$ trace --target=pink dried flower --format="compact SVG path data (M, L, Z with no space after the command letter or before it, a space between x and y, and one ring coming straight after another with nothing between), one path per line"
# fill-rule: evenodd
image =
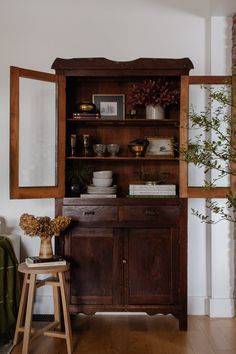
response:
M154 106L159 105L163 107L168 106L172 104L179 104L180 92L179 88L174 82L166 80L160 78L155 80L146 80L142 83L134 84L132 90L129 95L129 102L134 109L138 106L143 106L152 105Z

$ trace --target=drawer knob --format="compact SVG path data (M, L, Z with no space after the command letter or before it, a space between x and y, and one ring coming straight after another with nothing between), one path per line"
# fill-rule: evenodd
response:
M126 258L125 260L124 258L122 261L123 264L126 264L127 262Z
M154 209L145 209L145 215L150 216L157 216L158 214L156 210Z
M85 210L84 215L95 215L95 212L93 211L86 211Z

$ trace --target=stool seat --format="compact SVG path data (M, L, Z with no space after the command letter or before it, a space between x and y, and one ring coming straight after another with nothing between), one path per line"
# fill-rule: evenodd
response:
M14 339L13 344L15 346L18 342L20 333L23 332L23 343L22 354L29 354L29 341L41 334L58 338L64 338L66 341L68 354L72 354L72 334L70 320L65 291L65 278L64 274L69 268L69 262L65 265L44 267L28 267L25 263L21 263L18 267L18 271L24 274L24 278L22 291L18 314ZM54 322L50 323L41 329L36 331L32 326L32 313L35 291L35 289L45 285L49 285L53 287L54 315ZM61 299L62 309L65 332L61 332L61 314L60 297ZM37 279L38 274L51 274L52 276L42 280Z

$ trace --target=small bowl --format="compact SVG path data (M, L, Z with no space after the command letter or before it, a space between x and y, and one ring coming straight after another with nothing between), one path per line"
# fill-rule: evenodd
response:
M131 152L135 154L135 157L140 157L145 156L146 151L147 147L148 146L137 144L130 144L128 145Z
M102 171L97 171L93 172L93 177L98 179L107 178L112 178L112 171L106 170Z
M113 179L111 178L95 178L91 179L93 180L93 185L97 187L110 187L112 184Z
M110 156L114 156L112 157L116 156L119 151L120 146L117 144L108 144L107 147L108 152L112 155Z
M102 144L94 144L93 147L94 152L96 153L98 157L99 157L103 156L106 150L106 145Z

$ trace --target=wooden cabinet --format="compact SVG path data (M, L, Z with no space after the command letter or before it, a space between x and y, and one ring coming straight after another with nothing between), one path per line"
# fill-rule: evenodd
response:
M186 199L171 199L145 200L141 199L133 200L126 198L118 198L114 200L82 200L78 198L66 198L57 201L57 213L73 217L74 222L69 231L57 240L57 251L65 256L71 263L70 275L68 273L68 295L71 312L83 312L91 315L97 311L140 311L152 314L160 313L167 314L171 313L179 319L179 325L181 329L187 329L187 283L186 279L187 267L186 213L187 203ZM111 210L108 218L105 210ZM136 216L134 210L138 210Z
M150 314L172 314L178 318L181 329L187 329L187 218L186 214L187 200L180 198L180 191L185 190L186 177L183 173L183 165L177 149L187 136L181 130L183 126L182 119L186 114L185 106L187 94L182 92L179 104L169 106L165 111L164 119L155 120L146 118L144 107L140 107L133 113L129 97L132 87L148 80L156 80L160 78L171 81L180 89L183 75L188 76L190 70L193 66L189 59L139 59L128 62L120 62L99 58L79 59L56 59L52 66L56 74L46 74L24 69L12 68L11 73L11 197L15 198L56 197L56 215L67 215L73 218L73 223L63 236L56 238L56 252L65 256L71 262L71 269L67 276L67 288L71 312L94 313L98 311L144 311ZM36 181L28 182L28 172L42 178L47 167L33 171L41 161L45 161L47 150L31 164L30 169L24 168L25 182L21 184L21 165L19 148L21 137L19 131L21 115L20 92L22 79L48 82L55 85L58 118L53 133L57 138L55 151L56 161L51 165L50 159L48 165L53 167L53 178L41 185ZM75 179L84 175L89 171L112 170L114 182L117 186L117 198L103 198L85 199L79 198L80 193L73 184ZM129 198L129 184L152 180L177 185L176 198ZM117 109L115 114L100 117L75 115L80 102L91 102L95 95L104 96L104 102L112 95L123 99L122 106ZM137 157L129 150L128 143L138 138L169 139L175 142L173 155L152 154ZM119 144L120 150L118 156L113 156L107 152L102 156L97 156L94 152L92 146L96 144ZM89 146L84 146L84 136L89 136ZM75 139L75 145L71 139L72 135ZM180 114L181 109L185 114Z
M157 120L147 119L144 107L140 106L136 108L135 113L131 115L132 107L130 94L134 86L142 84L146 81L162 79L180 89L181 83L181 75L188 75L189 71L193 66L189 59L139 59L128 62L115 62L103 58L83 59L72 59L68 60L57 58L51 67L56 70L56 74L66 78L66 98L65 111L66 123L65 156L65 196L70 197L76 196L72 187L72 181L78 177L78 173L85 172L89 170L113 170L114 182L118 187L118 197L126 197L129 191L129 184L151 180L165 181L165 183L176 184L178 188L177 195L181 181L181 175L178 148L180 141L180 128L181 124L180 103L166 107L164 119ZM174 155L147 154L139 158L135 158L128 146L129 142L138 138L164 138L171 138L174 143ZM122 96L122 103L118 100L114 103L118 109L115 114L104 115L100 109L101 116L97 120L95 116L87 117L76 114L80 102L91 102L95 96L100 98L105 105L112 95L115 102L117 97ZM118 144L120 148L119 154L114 157L107 151L101 156L97 156L93 149L93 144ZM89 146L85 152L83 140L84 135L89 136ZM76 137L75 147L71 147L71 136ZM122 104L122 109L118 108Z

